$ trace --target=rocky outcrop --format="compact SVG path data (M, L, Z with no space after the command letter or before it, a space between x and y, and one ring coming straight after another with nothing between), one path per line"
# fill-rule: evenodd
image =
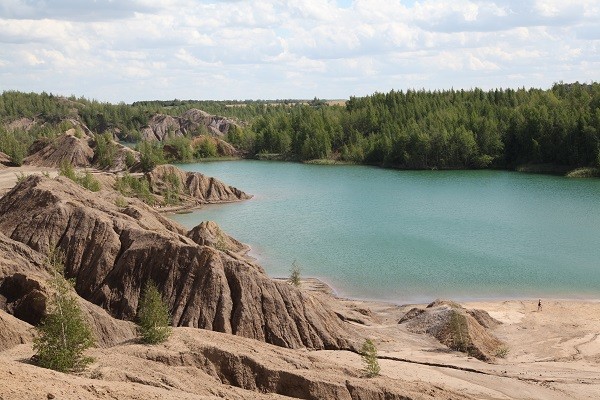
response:
M33 334L31 325L7 313L0 308L0 352L20 344L32 342L33 338Z
M249 199L253 197L234 187L227 185L212 177L208 177L200 173L194 172L185 172L172 165L160 165L156 167L146 176L149 182L151 191L155 194L163 196L168 192L175 193L179 196L179 201L185 203L195 202L197 204L202 204L232 202Z
M197 109L191 109L184 112L180 117L173 117L168 115L160 114L154 115L147 124L149 125L141 130L142 140L154 140L163 141L170 137L177 137L186 135L191 136L197 136L203 134L208 134L215 137L222 137L226 135L232 125L237 124L232 120L225 117L212 115Z
M226 135L231 125L236 124L233 120L223 117L212 115L201 110L195 109L189 109L180 116L180 124L183 132L192 135L196 132L201 131L203 126L211 136L221 137Z
M20 242L15 241L0 233L0 311L0 349L10 347L29 340L31 337L30 326L26 324L37 325L45 315L48 301L51 291L47 283L51 278L51 272L47 265L45 256ZM80 298L79 300L84 316L90 324L97 343L102 346L109 346L135 337L135 327L130 323L113 319L103 309ZM13 332L16 336L11 339L11 335L5 332ZM13 318L23 322L16 323ZM8 313L12 318L1 313Z
M114 194L92 193L61 177L54 180L38 176L30 176L16 186L0 200L0 232L42 253L53 243L65 254L66 277L76 278L76 290L84 298L104 308L117 318L131 319L135 316L141 289L148 280L155 281L169 305L174 325L202 328L234 334L289 348L305 347L335 349L352 347L346 325L320 300L286 283L270 280L259 265L250 262L234 252L199 244L185 235L185 230L135 199L130 199L129 206L123 210L115 205Z
M5 167L11 165L11 158L6 154L2 152L0 152L0 169Z
M188 232L187 236L197 244L216 248L221 250L225 250L244 255L250 250L249 246L245 245L234 238L228 235L213 221L203 221L203 222Z
M141 130L142 139L149 141L154 140L163 141L168 138L171 137L183 136L184 134L180 126L179 120L168 115L158 114L149 119L148 126Z
M32 145L29 156L24 159L24 164L41 167L58 168L64 162L70 163L76 167L91 167L94 156L94 152L90 145L90 139L87 137L79 138L75 136L75 129L71 129L64 134L54 139L49 142L45 139L37 142Z
M501 324L487 313L482 310L468 310L454 302L442 300L436 300L424 308L414 308L410 310L400 319L399 323L405 324L410 331L417 333L426 333L432 335L443 344L454 350L464 352L483 361L490 361L494 359L497 352L504 344L487 330Z

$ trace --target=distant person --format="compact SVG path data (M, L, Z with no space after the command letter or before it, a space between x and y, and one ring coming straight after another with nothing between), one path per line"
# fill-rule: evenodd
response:
M541 299L539 299L538 304L538 311L542 311L542 306Z

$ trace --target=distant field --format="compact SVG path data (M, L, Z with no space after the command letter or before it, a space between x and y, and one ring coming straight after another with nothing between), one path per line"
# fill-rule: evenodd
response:
M312 100L295 100L293 101L288 101L284 102L280 101L267 101L263 103L272 106L277 106L284 105L293 106L301 104L303 105L307 105L311 104ZM323 100L324 103L330 106L345 106L347 99L335 99L333 100ZM236 103L234 104L226 104L225 107L246 107L249 103Z

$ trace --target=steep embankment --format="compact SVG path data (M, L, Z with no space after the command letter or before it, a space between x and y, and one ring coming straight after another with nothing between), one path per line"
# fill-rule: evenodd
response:
M35 250L44 253L53 244L65 253L66 276L76 279L76 290L84 298L104 308L117 318L132 319L135 315L142 286L150 279L157 283L170 307L174 325L203 328L251 338L284 347L347 348L352 346L349 332L337 316L320 300L283 282L277 282L268 278L261 267L228 250L199 244L186 235L186 230L135 199L129 199L128 207L120 208L115 203L117 194L111 191L92 193L63 178L54 180L33 175L20 183L0 200L0 230L12 239L23 243Z
M202 174L193 172L185 172L172 165L159 165L152 170L146 177L150 185L150 189L154 194L163 195L168 191L173 191L178 197L178 201L187 204L193 203L202 204L231 202L250 199L252 196L245 193L237 188L227 185L215 178L206 176Z

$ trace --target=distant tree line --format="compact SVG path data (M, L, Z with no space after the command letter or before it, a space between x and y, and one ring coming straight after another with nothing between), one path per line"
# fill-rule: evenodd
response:
M600 84L556 84L549 90L530 89L502 90L394 91L385 94L379 93L364 97L352 97L344 107L322 107L298 106L288 110L278 109L255 118L251 128L253 153L283 153L288 159L305 160L330 158L353 162L405 168L479 168L492 167L509 168L526 163L544 163L576 167L598 165L600 161Z
M141 131L154 114L180 115L191 108L198 108L210 113L238 119L245 122L233 127L224 139L250 156L261 154L277 154L279 158L301 161L323 159L400 168L513 168L522 164L548 164L575 167L600 166L600 84L558 83L548 90L535 89L457 90L431 91L419 90L393 91L362 97L351 97L345 106L330 105L316 98L310 101L290 100L264 101L198 101L192 100L148 101L117 105L79 98L9 91L0 95L0 151L14 154L16 159L23 158L23 146L41 136L47 137L63 128L67 118L78 118L96 133L120 131L122 137L139 140ZM214 144L207 141L191 149L189 140L173 138L163 146L171 151L163 157L173 162L215 156ZM2 125L22 117L34 118L45 123L30 131L8 130Z

